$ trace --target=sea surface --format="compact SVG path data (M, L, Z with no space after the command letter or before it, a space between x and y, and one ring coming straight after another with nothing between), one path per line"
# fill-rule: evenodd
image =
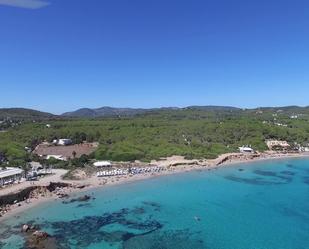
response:
M0 248L7 249L23 248L24 241L20 232L21 224L30 223L38 225L44 230L55 236L61 248L112 249L116 248L127 249L199 249L309 249L309 159L284 159L235 165L212 170L205 170L159 177L131 183L84 192L94 197L87 202L62 203L62 200L52 201L41 205L25 212L18 218L12 218L0 224Z

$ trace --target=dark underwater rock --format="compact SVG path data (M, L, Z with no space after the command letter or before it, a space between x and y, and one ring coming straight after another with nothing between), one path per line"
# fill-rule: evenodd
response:
M304 183L308 185L309 185L309 177L303 177L303 183Z
M239 177L231 175L228 175L224 177L225 179L230 180L236 182L249 184L256 185L273 185L286 184L290 182L291 182L292 178L288 177L278 176L278 180L274 179L273 180L260 177L248 178Z
M91 198L91 196L87 195L82 196L77 198L74 198L68 201L63 201L64 204L72 203L77 202L86 202L90 200Z
M90 200L92 198L88 195L85 195L76 199L75 200L79 202L82 202ZM74 199L73 200L74 202Z
M262 176L277 176L277 173L272 171L257 170L255 170L254 173Z
M280 171L280 174L292 176L296 174L296 173L292 171L284 170L285 171Z
M191 234L186 231L177 231L171 230L173 231L167 231L163 232L157 231L153 233L137 236L131 238L123 243L123 249L168 249L173 248L190 249L194 248L197 249L201 249L206 248L203 241L195 237Z
M131 209L125 208L119 210L119 211L93 216L87 216L77 219L69 221L47 222L43 223L41 226L51 228L53 231L53 237L61 248L70 248L73 246L72 241L77 241L78 245L78 248L87 248L90 244L97 243L104 241L111 244L116 243L122 243L137 236L146 235L159 230L164 226L159 221L152 219L152 212L158 208L159 204L150 202L139 207L135 207ZM150 215L145 214L145 209L150 210ZM111 230L110 227L114 227L114 224L117 230Z

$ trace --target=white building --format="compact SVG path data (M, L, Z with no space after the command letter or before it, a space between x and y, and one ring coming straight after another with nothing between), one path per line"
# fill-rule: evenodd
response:
M278 126L287 127L287 124L277 123L273 123Z
M63 146L72 144L72 140L70 139L59 139L57 144L59 145L63 145Z
M298 151L301 152L309 152L309 147L304 146L300 146L299 144L298 149Z
M239 151L242 153L253 153L254 151L251 147L247 146L241 146L243 147L239 147Z
M112 164L108 161L98 161L93 164L95 167L111 167Z
M281 147L283 149L288 149L290 146L287 141L273 140L267 140L266 143L269 149L271 150L275 147Z
M34 174L35 172L35 175L43 175L52 173L52 167L47 167L42 165L38 162L34 162L34 161L30 163L31 167L31 169L30 174L31 172L33 176Z
M2 186L6 185L11 184L17 181L20 181L24 173L23 169L15 168L8 167L4 169L0 169L0 186Z
M67 159L67 158L61 155L47 155L46 158L47 160L52 158L57 160L66 161Z

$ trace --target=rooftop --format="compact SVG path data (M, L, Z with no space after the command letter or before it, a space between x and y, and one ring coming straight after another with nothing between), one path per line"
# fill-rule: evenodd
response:
M93 164L95 167L106 167L111 166L111 163L108 161L98 161Z
M22 169L16 168L9 168L9 167L5 169L1 169L0 172L0 178L3 178L11 176L18 174L20 174L24 171Z

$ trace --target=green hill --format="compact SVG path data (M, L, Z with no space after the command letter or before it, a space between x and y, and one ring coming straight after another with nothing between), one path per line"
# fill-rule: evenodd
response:
M25 146L33 148L42 141L52 141L57 138L71 138L75 144L84 141L92 142L96 140L100 144L97 151L92 156L98 159L103 159L119 161L142 160L149 160L172 155L181 155L191 158L213 158L223 153L237 151L239 145L251 145L255 149L261 151L266 150L265 139L272 139L286 140L292 145L296 143L306 146L309 142L309 109L305 107L259 108L251 109L242 109L230 107L189 107L187 108L172 108L152 109L151 111L130 116L112 116L92 118L71 118L60 116L49 120L50 127L46 127L46 120L34 122L22 122L15 126L9 128L4 132L0 133L0 150L9 160L18 162L30 158L24 150ZM26 117L55 117L48 114L23 109L9 113Z
M39 111L30 109L22 108L0 108L0 120L7 119L7 118L12 119L44 119L56 117L53 114Z

